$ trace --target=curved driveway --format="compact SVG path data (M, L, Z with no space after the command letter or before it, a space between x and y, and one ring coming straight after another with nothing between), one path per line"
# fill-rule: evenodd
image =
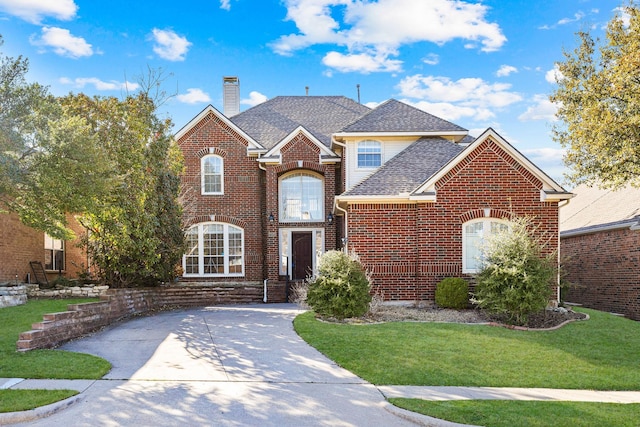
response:
M123 426L366 426L376 425L387 426L415 425L387 411L389 405L377 388L338 366L301 340L293 330L292 319L301 312L296 306L287 304L243 306L220 306L169 312L147 317L136 318L113 326L101 332L65 345L63 349L101 356L112 363L113 368L101 381L89 382L78 403L46 418L29 422L28 425Z

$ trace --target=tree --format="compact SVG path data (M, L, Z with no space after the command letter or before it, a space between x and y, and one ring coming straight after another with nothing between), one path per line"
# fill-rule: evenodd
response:
M103 279L113 287L147 286L173 280L174 270L184 252L184 235L181 223L181 208L178 202L179 188L179 175L182 170L182 157L170 133L171 120L160 120L156 114L156 105L146 92L141 92L121 100L113 97L89 97L82 94L66 96L61 101L65 112L72 116L84 117L99 145L103 147L115 164L115 173L120 183L108 196L99 201L94 208L83 213L78 219L88 230L85 243Z
M488 238L483 248L484 263L481 270L476 277L477 283L474 293L474 301L482 308L499 315L505 316L507 321L516 324L525 324L529 314L545 309L552 294L552 285L556 275L556 261L553 254L542 256L544 243L534 237L534 228L530 218L517 218L509 222L508 229L495 233Z
M23 223L46 232L56 238L67 239L74 235L67 227L66 214L91 209L95 202L110 192L115 181L111 172L113 165L106 153L97 143L82 117L66 115L57 99L48 93L48 89L36 83L27 83L25 77L28 70L28 60L22 57L12 58L0 54L0 212L3 208L17 213ZM0 46L4 43L0 35Z
M556 115L560 121L553 129L553 139L567 149L565 162L573 171L566 177L574 183L597 184L604 187L619 187L628 183L640 187L640 9L632 2L622 9L625 15L617 15L608 24L606 31L606 43L596 40L587 32L578 32L579 46L572 52L564 52L565 61L556 63L559 71L558 86L549 99L559 106Z

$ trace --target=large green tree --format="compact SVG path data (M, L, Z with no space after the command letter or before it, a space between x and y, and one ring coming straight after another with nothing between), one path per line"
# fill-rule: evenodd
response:
M640 187L640 9L632 2L621 8L621 12L610 21L606 29L606 41L595 39L587 32L578 32L579 46L573 51L564 53L565 61L556 63L559 71L557 88L550 98L558 106L557 117L560 121L553 128L554 139L567 149L564 163L572 169L567 176L572 183L596 184L606 187L617 187L628 184Z
M67 226L67 213L80 212L91 209L97 201L110 192L116 180L111 172L113 165L106 152L96 141L82 116L71 116L66 113L56 98L49 93L47 88L36 83L27 83L25 76L28 70L28 60L22 57L14 58L4 56L0 51L0 211L7 210L17 213L25 224L44 231L57 238L70 238L73 234ZM0 35L0 46L4 43Z
M63 110L71 116L83 116L92 133L116 166L114 172L120 183L91 209L83 213L79 218L88 231L85 242L101 277L113 287L149 286L174 279L174 270L181 258L184 248L184 235L181 222L181 208L178 201L179 191L179 176L182 170L182 156L171 135L171 121L158 118L156 104L146 90L120 99L112 97L91 97L81 94L68 96L61 99Z

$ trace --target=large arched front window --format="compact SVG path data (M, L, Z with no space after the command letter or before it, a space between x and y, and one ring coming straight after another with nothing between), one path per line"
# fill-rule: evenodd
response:
M279 194L279 218L281 222L315 222L324 221L324 195L323 180L321 176L308 172L296 172L284 176L280 179Z
M463 250L463 273L467 273L471 274L479 272L483 262L482 255L482 251L485 240L491 235L509 228L505 221L493 218L482 218L463 223L463 234L462 238Z
M184 276L242 276L244 272L244 233L242 229L227 223L201 223L191 227L186 231L187 249L183 259Z

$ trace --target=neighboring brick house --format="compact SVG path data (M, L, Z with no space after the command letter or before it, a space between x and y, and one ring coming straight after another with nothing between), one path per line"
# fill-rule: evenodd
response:
M69 278L75 278L87 264L86 254L75 244L78 242L56 240L37 230L31 228L21 223L17 215L3 212L0 216L0 283L23 283L29 280L34 283L36 282L29 262L36 261L40 262L45 269L49 280L53 280L60 275ZM82 233L80 226L70 215L69 219L71 229L78 234Z
M189 249L184 257L184 281L207 282L268 282L281 289L287 278L299 281L315 270L319 256L327 250L346 247L355 251L372 274L375 288L388 300L433 300L436 282L447 276L467 276L476 271L479 240L513 215L533 216L540 232L549 239L548 252L558 249L558 204L572 196L491 129L476 139L469 137L467 130L393 99L371 109L344 97L321 96L277 97L229 118L210 105L175 135L184 153L186 170L183 181L188 189L187 217Z
M577 195L567 206L561 209L560 231L563 268L567 282L571 284L564 297L567 302L578 303L590 308L622 314L632 319L640 320L640 189L628 187L615 191L581 185L572 191Z

